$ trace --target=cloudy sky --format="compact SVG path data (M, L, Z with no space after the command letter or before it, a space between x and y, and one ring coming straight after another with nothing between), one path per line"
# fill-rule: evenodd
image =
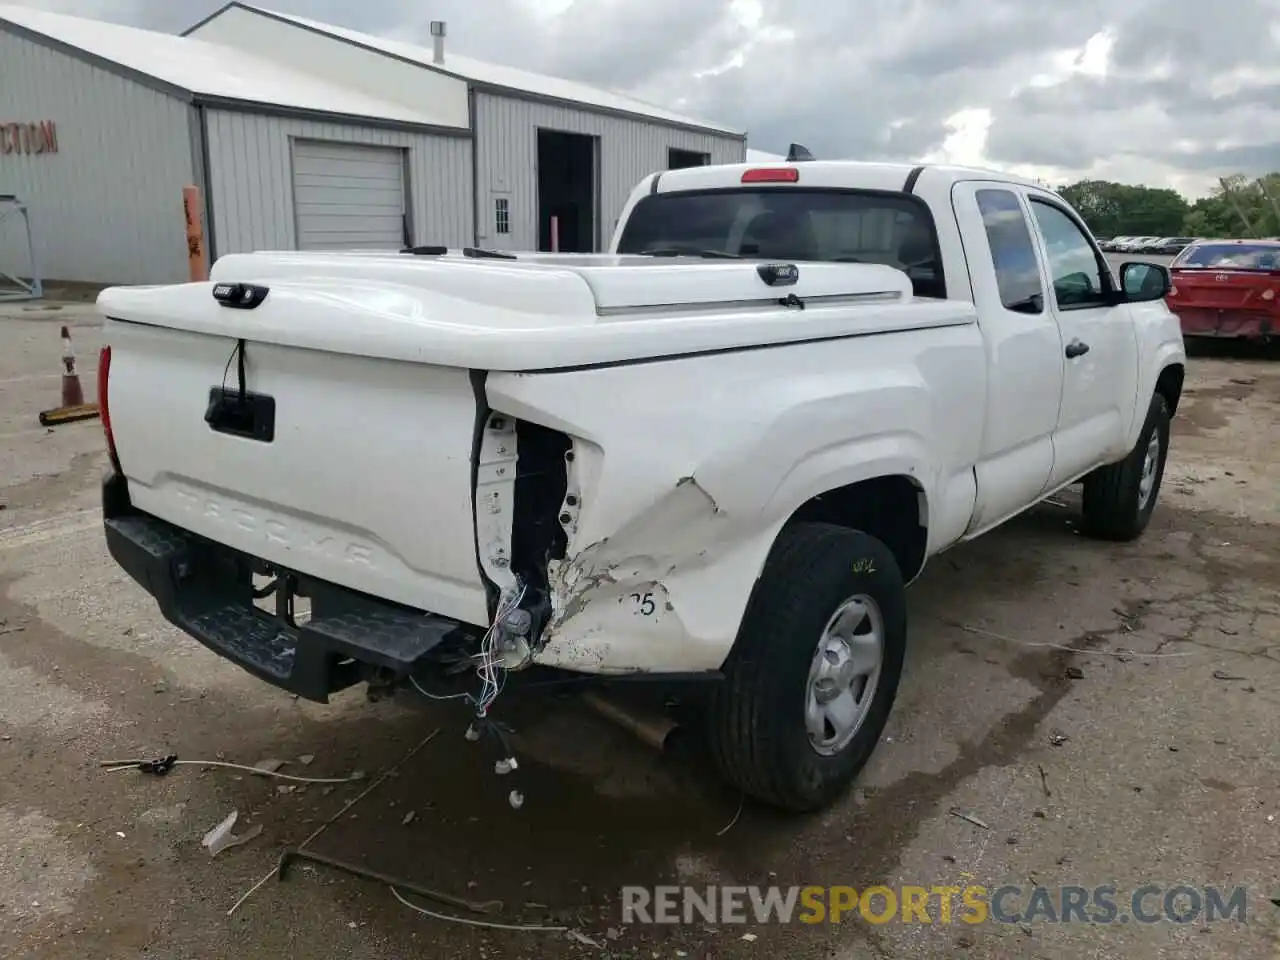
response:
M795 139L821 157L947 160L1000 167L1038 176L1057 186L1084 176L1172 186L1192 195L1204 194L1222 173L1280 171L1280 0L1236 0L1217 9L1203 0L864 0L840 3L835 0L263 0L263 6L429 45L428 21L448 20L450 46L461 53L619 89L681 111L745 128L754 148L781 152ZM28 5L175 32L220 6L221 0L17 0Z

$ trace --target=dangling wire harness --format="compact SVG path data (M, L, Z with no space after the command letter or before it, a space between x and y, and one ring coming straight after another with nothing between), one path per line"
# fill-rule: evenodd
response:
M443 701L463 699L471 703L475 712L464 737L472 743L487 738L496 743L499 750L499 758L495 765L495 773L506 776L519 768L508 738L511 729L492 718L489 713L494 703L504 690L508 671L503 662L507 652L504 648L507 639L505 625L510 617L521 609L520 605L527 590L522 584L517 591L510 592L500 603L492 623L480 641L479 652L472 657L475 671L480 681L480 690L477 696L467 692L443 695L429 693L412 675L408 678L418 693L431 700ZM510 805L518 810L523 804L523 795L514 788L508 798Z

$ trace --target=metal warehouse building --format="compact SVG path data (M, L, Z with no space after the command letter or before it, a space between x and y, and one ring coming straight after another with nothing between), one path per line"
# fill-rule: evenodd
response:
M0 196L15 195L29 210L39 268L45 278L98 283L158 283L186 279L188 268L181 190L195 184L204 196L207 246L211 257L257 249L401 248L407 244L479 245L501 249L552 249L571 251L603 250L633 185L655 170L705 163L742 162L746 135L593 87L460 57L445 49L445 25L433 24L433 48L398 42L233 2L179 37L0 4ZM0 271L29 276L25 233L0 220Z

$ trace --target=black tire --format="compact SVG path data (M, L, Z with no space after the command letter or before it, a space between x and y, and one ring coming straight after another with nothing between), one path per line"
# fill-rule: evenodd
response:
M1169 450L1170 432L1170 417L1167 402L1158 392L1152 398L1147 416L1135 447L1123 461L1097 469L1085 478L1083 486L1083 531L1091 537L1114 541L1129 541L1138 537L1146 528L1157 501ZM1148 449L1154 437L1159 440L1158 455L1152 487L1144 502L1141 495L1141 488Z
M907 624L904 580L893 554L882 542L864 533L828 524L804 523L784 528L769 556L725 667L726 680L712 694L708 712L710 750L723 777L757 800L795 813L826 807L847 788L869 759L883 731L897 693L905 651ZM845 602L857 595L869 597L880 611L883 639L879 679L861 726L845 746L830 755L823 755L811 744L805 721L810 669L828 621Z

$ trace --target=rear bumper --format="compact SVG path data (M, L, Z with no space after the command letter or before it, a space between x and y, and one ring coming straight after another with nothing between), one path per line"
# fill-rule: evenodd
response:
M262 561L191 533L132 507L126 478L114 474L104 480L102 493L105 537L110 554L123 569L155 598L164 617L207 647L268 683L304 698L323 703L334 693L381 673L403 676L449 639L461 638L463 627L455 621L372 598L279 568L271 571L280 585L275 616L255 606L253 574L267 568ZM311 600L311 618L299 625L289 612L293 595Z
M1264 339L1280 332L1280 318L1261 311L1229 309L1174 308L1173 312L1178 316L1184 336L1201 336L1231 338Z

